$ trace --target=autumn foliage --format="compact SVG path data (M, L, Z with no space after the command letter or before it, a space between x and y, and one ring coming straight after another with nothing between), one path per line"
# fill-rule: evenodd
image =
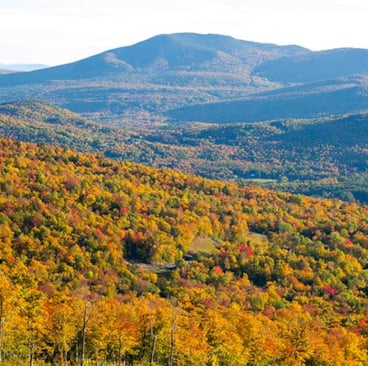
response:
M85 365L89 364L132 365L368 365L367 347L368 235L368 207L337 201L316 199L204 179L168 170L158 170L130 163L120 163L95 155L86 155L62 148L34 145L1 138L0 147L0 365Z

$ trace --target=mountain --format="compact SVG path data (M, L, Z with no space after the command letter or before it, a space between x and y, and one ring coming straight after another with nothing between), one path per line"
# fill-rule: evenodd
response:
M179 169L211 178L251 180L257 179L257 183L298 193L318 195L367 202L366 150L364 142L368 107L365 50L347 49L314 52L295 46L280 46L242 41L225 36L184 33L158 36L134 45L109 51L72 64L31 72L0 76L0 100L4 101L0 111L0 131L3 135L25 141L48 143L87 152L99 152L109 157L142 163L153 166ZM21 98L38 98L44 101L28 101ZM5 82L10 84L25 83L21 85L5 86ZM307 141L305 136L314 136ZM284 72L286 77L277 76Z
M6 102L29 97L46 100L82 114L87 117L109 123L126 125L135 124L159 123L169 121L241 122L283 118L306 118L322 115L349 113L367 109L366 95L367 51L358 49L342 49L314 52L298 46L281 46L244 41L221 35L210 34L178 33L157 36L133 45L115 49L69 64L23 73L0 75L0 101Z
M0 101L4 102L31 97L44 100L82 114L87 117L107 123L130 125L194 120L209 122L241 122L283 118L306 118L323 115L357 112L368 108L365 96L367 87L366 77L367 69L367 50L353 49L342 49L314 52L298 46L281 46L245 41L226 36L211 34L178 33L174 34L159 35L134 45L115 49L69 64L29 72L0 75Z
M1 307L0 318L2 341L0 345L2 361L10 365L40 364L59 365L101 364L182 365L330 365L363 365L367 363L368 293L368 207L335 200L323 200L200 178L169 170L159 170L131 163L120 163L96 154L84 155L68 149L30 144L0 137L0 283Z
M280 46L243 41L226 36L179 33L181 34L160 35L134 45L111 50L73 63L31 72L6 75L0 75L0 101L4 102L31 97L45 100L101 121L126 124L134 119L135 123L160 122L167 119L163 112L176 108L195 104L243 98L254 92L271 90L282 85L257 76L252 77L252 69L267 60L283 57L310 53L309 50L296 46Z
M152 81L152 77L157 77L160 72L174 71L191 72L220 72L226 74L235 74L240 78L241 73L270 58L308 53L308 50L295 46L288 46L282 47L269 44L262 44L237 40L231 37L218 35L204 35L188 33L178 33L180 34L160 35L134 45L115 49L72 63L27 73L4 77L0 80L1 84L5 86L22 84L41 83L54 80L72 80L96 78L119 79L124 80L133 73L147 71L147 80Z
M15 72L10 70L5 69L0 69L0 74L7 74Z
M0 63L0 69L3 69L8 70L12 72L24 72L37 70L42 69L50 67L49 66L42 64L10 64Z

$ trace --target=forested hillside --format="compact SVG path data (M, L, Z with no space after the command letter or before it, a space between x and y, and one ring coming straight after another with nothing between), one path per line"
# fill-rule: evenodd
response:
M368 303L368 207L335 200L323 200L204 179L168 170L159 170L131 163L120 163L98 155L85 155L59 147L39 146L0 138L0 358L3 365L27 364L86 365L89 360L99 364L156 365L367 365Z
M315 117L337 115L368 110L367 97L367 88L365 80L353 79L355 80L324 81L326 82L284 88L270 92L251 95L247 98L217 102L205 102L174 109L165 112L169 119L178 122L196 121L222 124L242 122L256 122L281 119L294 118L306 119Z
M249 180L270 187L292 192L327 197L335 197L350 201L368 202L367 148L368 134L368 118L366 113L301 120L295 119L264 122L223 125L198 123L179 125L150 125L145 127L135 126L133 122L130 127L107 126L86 119L77 114L41 101L28 100L0 104L0 133L5 136L28 142L46 143L70 148L83 152L98 152L118 160L127 160L158 167L166 167L214 179L237 180L248 184Z

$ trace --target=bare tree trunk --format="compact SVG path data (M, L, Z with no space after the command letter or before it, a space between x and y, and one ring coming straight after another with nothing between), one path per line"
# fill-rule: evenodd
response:
M88 305L84 304L83 318L82 335L82 347L81 362L81 366L84 366L85 358L85 352L86 334L86 324L87 318L86 320L87 314L87 306Z
M176 325L175 318L173 318L171 326L170 335L170 351L168 364L169 366L173 366L174 355L175 345L175 341L174 334L175 336Z
M78 337L76 341L75 356L75 364L78 365L79 363L79 354L78 341Z
M60 343L58 343L56 348L57 350L57 354L60 356L58 356L60 359L60 365L63 366L64 366L64 353L63 348ZM55 350L54 352L54 358L55 356Z
M169 366L173 366L174 365L174 361L175 341L175 333L177 325L176 322L176 310L173 306L172 311L171 325L170 332L170 348L169 363L168 361Z
M150 365L153 365L154 361L155 354L157 341L157 335L154 335L153 339L151 352Z
M33 366L33 344L31 340L32 339L28 339L28 343L29 355L29 366Z
M122 351L121 353L122 347L122 341L120 337L119 338L119 343L118 358L118 366L121 366L122 364Z
M4 297L0 296L0 364L2 363L3 359L3 323L4 319L3 318L3 298Z

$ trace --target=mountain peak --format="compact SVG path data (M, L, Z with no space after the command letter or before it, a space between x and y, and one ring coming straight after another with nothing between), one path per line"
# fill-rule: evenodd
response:
M168 66L172 67L189 66L201 64L217 57L220 52L234 56L239 56L245 60L249 53L254 53L255 50L276 53L289 54L309 52L307 49L297 46L280 46L272 44L267 44L241 40L234 38L230 36L215 34L181 33L174 33L172 34L164 34L158 35L131 46L116 49L109 51L114 53L126 61L133 66L144 67L155 62L158 59L163 59L167 61Z
M205 62L215 57L217 52L215 47L208 47L208 45L200 41L200 38L204 39L204 37L193 33L179 33L175 34L164 34L153 37L128 47L124 47L109 51L115 54L118 58L123 60L132 66L140 68L149 66L161 61L169 67L178 67L189 66L195 63Z
M42 83L46 81L106 78L110 80L135 72L142 74L142 69L146 70L145 75L155 73L159 76L165 71L205 71L235 74L240 71L244 74L265 60L309 52L311 51L295 46L279 46L271 44L265 44L240 40L229 36L214 34L180 33L158 35L133 45L109 50L73 63L25 73L19 73L11 75L4 75L0 77L1 86Z

